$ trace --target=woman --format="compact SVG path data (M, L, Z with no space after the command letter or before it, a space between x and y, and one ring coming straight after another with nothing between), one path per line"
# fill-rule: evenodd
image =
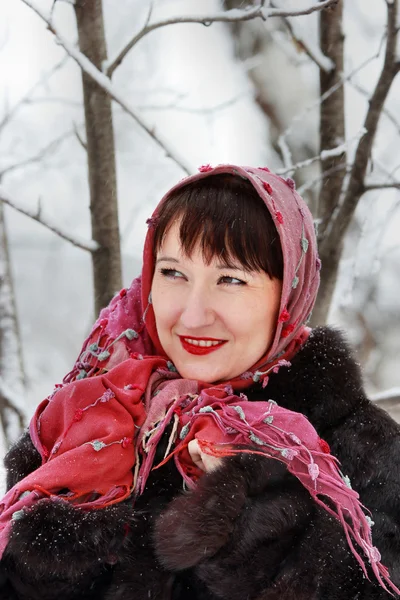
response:
M398 425L366 399L358 367L340 332L327 328L307 329L306 325L318 290L320 268L311 215L291 182L263 170L224 165L213 169L208 165L167 192L151 219L145 244L142 277L120 292L100 315L74 367L54 393L38 407L29 430L7 455L8 487L0 515L1 597L8 600L136 599L205 600L375 599L398 593L400 570L399 550L400 434ZM373 520L373 544L369 534Z

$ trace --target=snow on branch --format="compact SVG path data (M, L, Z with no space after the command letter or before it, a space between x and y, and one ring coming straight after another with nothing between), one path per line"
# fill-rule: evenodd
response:
M103 67L103 71L110 77L121 63L133 47L147 34L155 30L166 26L185 23L196 23L208 26L215 22L234 23L252 20L256 18L260 18L266 20L271 17L294 17L308 15L314 12L319 11L337 4L338 0L324 0L318 3L313 3L303 9L291 10L286 10L279 8L266 8L263 2L255 6L245 9L233 9L209 15L197 16L192 15L184 16L179 16L158 21L151 24L147 22L144 26L124 47L115 58L106 62Z
M305 52L310 59L317 65L319 69L327 73L332 71L335 66L332 60L323 53L318 45L314 45L309 42L303 34L298 26L295 18L287 17L283 17L284 22L292 39L298 48ZM276 3L270 2L271 6L274 7Z
M331 244L339 245L350 222L361 196L365 190L365 178L373 144L379 120L384 108L384 104L393 82L400 69L400 63L396 57L397 35L398 37L397 14L400 0L394 0L387 4L387 31L385 57L381 73L369 102L369 106L364 123L367 133L359 140L343 201L333 217L326 231L326 236L321 245L321 254L328 252Z
M355 75L373 61L379 57L380 50L369 57L359 65L349 72L342 74L338 82L336 83L323 94L307 106L293 118L287 128L283 131L278 140L278 144L282 152L285 168L288 168L292 165L291 160L291 154L287 143L287 139L293 132L297 124L301 124L308 113L315 110L320 104L326 100Z
M92 240L86 240L76 235L72 235L65 231L56 224L52 222L49 218L42 215L40 201L37 209L35 210L23 207L17 200L11 197L9 193L6 192L2 186L0 186L0 201L8 205L19 212L39 223L60 237L81 249L92 253L99 249L98 243Z
M47 24L48 28L56 37L59 43L89 77L94 81L128 114L133 118L136 122L156 143L165 153L166 156L170 158L187 174L191 174L194 171L178 153L175 149L171 147L167 141L163 140L161 135L155 131L151 124L147 123L141 114L127 102L114 86L106 75L97 69L89 59L82 53L73 46L54 26L44 12L31 0L22 0L22 2L28 6Z
M307 167L316 162L323 161L329 158L339 156L348 149L349 146L354 142L358 142L367 132L365 128L362 128L357 134L348 140L332 149L320 151L322 152L316 156L310 158L285 168L276 170L276 173L280 175L289 174L298 169Z

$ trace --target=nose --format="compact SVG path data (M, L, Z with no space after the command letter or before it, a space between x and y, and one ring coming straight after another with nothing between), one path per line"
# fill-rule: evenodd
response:
M215 314L211 300L206 290L195 287L186 296L183 301L183 308L180 317L180 321L183 327L188 330L200 329L212 325L215 320Z

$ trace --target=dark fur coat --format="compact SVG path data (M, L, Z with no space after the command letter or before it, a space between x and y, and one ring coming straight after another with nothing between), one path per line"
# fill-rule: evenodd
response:
M367 580L349 550L340 524L313 501L307 491L279 462L252 455L225 458L219 468L203 476L196 490L183 493L181 479L172 462L152 474L145 492L137 501L133 511L130 501L102 510L87 512L80 511L63 502L41 500L21 519L14 522L10 540L0 565L0 600L292 600L372 600L390 598L376 583L373 576ZM363 503L373 513L373 543L378 547L395 583L400 585L400 428L387 414L369 402L364 393L359 369L341 335L327 327L314 330L306 344L292 361L292 366L272 375L266 389L255 386L247 393L250 400L273 399L282 406L305 414L342 463L342 471L349 476ZM6 458L9 488L40 464L40 459L27 434L10 451Z

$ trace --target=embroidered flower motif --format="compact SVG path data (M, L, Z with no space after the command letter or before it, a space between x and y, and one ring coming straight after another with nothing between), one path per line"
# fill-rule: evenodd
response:
M278 320L280 323L284 323L290 320L290 313L286 310L288 309L284 308L280 315Z
M130 438L126 437L124 437L121 442L121 445L123 449L127 448L131 443L131 442Z
M271 185L267 182L263 181L262 183L263 187L267 192L270 195L272 195L273 191Z
M318 478L319 474L319 468L317 464L316 463L312 463L308 465L308 471L312 481L314 481Z
M107 445L103 442L98 440L94 440L96 441L90 442L90 443L95 451L97 452L104 448Z
M293 190L297 189L296 188L296 184L295 181L291 178L287 178L285 181L288 186Z
M149 228L154 228L156 226L157 222L157 217L151 217L146 220L146 224L147 224Z
M29 490L27 490L20 494L19 498L17 499L20 500L21 500L25 498L30 495L31 491Z
M22 510L15 511L12 515L12 520L14 521L22 519L24 517L25 513L24 509L20 509Z
M282 330L281 337L284 338L288 337L295 329L295 324L292 324L288 325Z
M120 290L119 294L120 298L122 298L126 296L127 292L128 291L124 288Z
M323 453L330 454L330 447L328 443L323 439L321 438L319 438L318 442L320 447Z
M249 371L245 371L240 377L241 379L246 380L253 378L253 373Z
M264 419L263 422L267 424L272 424L274 419L275 418L271 415L270 415Z
M291 287L293 288L291 289L296 289L299 283L299 277L296 275L295 275L292 281Z
M263 446L266 445L261 439L252 432L250 430L249 435L250 440L254 442L255 444Z
M84 411L81 409L77 409L75 412L73 419L73 422L79 422L82 418L84 414Z
M371 563L376 563L381 561L381 555L379 551L376 547L369 548L368 555Z
M201 165L198 169L200 173L208 172L214 169L213 168L210 164L204 164L206 165Z
M108 351L104 351L98 355L98 360L101 361L105 360L110 357L110 352Z
M133 339L137 339L138 337L138 335L136 331L132 329L126 329L124 333L127 339L131 341Z
M284 221L282 213L280 211L276 211L275 214L277 220L279 224L283 225L284 223Z
M185 424L187 425L183 426L179 436L182 441L187 435L190 429L189 424Z
M298 455L298 451L288 448L286 448L281 451L281 455L285 458L291 461L292 460Z
M346 486L350 489L352 489L350 478L346 475L344 477L343 475L343 480Z
M307 251L309 246L309 242L307 238L303 237L301 239L301 244L302 250L305 254Z
M110 400L115 397L115 393L110 389L107 389L103 394L100 399L100 402L104 403L109 401Z
M300 445L302 444L301 440L294 434L292 433L288 433L289 437L295 444ZM271 400L268 401L271 402Z

